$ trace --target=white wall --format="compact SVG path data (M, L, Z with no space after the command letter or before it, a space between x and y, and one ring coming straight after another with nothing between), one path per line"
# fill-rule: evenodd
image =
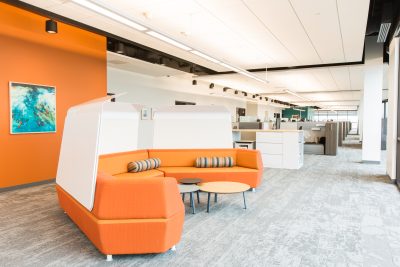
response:
M282 108L272 106L262 105L258 105L258 117L259 117L261 121L268 121L270 120L275 121L274 117L274 113L279 113L281 118L282 118ZM268 113L268 118L266 117L266 113Z
M171 77L152 77L135 73L111 68L107 68L108 92L117 93L126 92L127 94L118 98L118 101L139 104L153 108L169 106L175 105L175 100L181 101L194 102L198 105L219 105L224 106L235 116L237 107L246 108L246 100L236 99L238 100L221 97L203 95L180 92L183 91L189 91L194 87L191 83L191 79ZM195 85L199 87L203 85ZM178 91L171 91L173 90L180 90Z
M398 91L399 57L399 38L394 38L390 44L389 57L388 86L388 118L387 141L387 173L393 181L396 177L396 162L397 128L396 130L397 122Z

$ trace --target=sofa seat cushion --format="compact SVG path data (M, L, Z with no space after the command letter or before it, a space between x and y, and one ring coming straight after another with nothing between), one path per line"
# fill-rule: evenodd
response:
M233 166L235 167L213 168L207 168L185 167L161 167L157 169L164 172L165 176L174 177L178 179L185 178L201 178L205 182L222 181L226 181L239 182L247 184L252 187L257 187L259 183L260 176L260 172L256 169L244 168L246 167Z
M117 178L131 178L152 177L164 177L164 172L154 169L149 170L135 173L127 173L129 172L113 175L113 176Z

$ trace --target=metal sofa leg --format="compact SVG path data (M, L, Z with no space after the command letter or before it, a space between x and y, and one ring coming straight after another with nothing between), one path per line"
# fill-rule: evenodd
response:
M113 261L113 259L112 255L108 254L106 256L106 261Z
M176 251L176 246L174 246L176 245L172 246L170 250L172 251Z
M253 193L256 192L256 188L252 188L252 191Z

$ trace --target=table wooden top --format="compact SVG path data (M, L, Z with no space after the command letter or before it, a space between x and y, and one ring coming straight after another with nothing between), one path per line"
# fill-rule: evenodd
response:
M206 182L208 183L204 183L198 184L198 185L201 191L207 192L211 193L226 194L238 193L246 191L250 189L250 186L246 184L237 182Z
M179 189L180 193L186 193L195 192L199 190L200 189L199 186L191 184L178 184Z

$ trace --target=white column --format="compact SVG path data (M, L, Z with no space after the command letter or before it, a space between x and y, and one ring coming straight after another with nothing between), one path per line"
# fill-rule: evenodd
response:
M365 42L365 60L364 79L363 102L362 141L362 161L368 163L379 163L381 159L381 129L382 107L382 97L383 75L383 61L382 57L383 51L382 44L376 43L376 36L366 37Z
M361 98L357 114L358 116L358 127L359 141L362 141L363 135L363 98Z
M397 136L397 114L398 98L398 94L399 54L399 37L392 40L390 46L389 59L388 82L388 121L387 144L387 164L386 168L387 172L391 179L395 179L396 173L396 158Z

